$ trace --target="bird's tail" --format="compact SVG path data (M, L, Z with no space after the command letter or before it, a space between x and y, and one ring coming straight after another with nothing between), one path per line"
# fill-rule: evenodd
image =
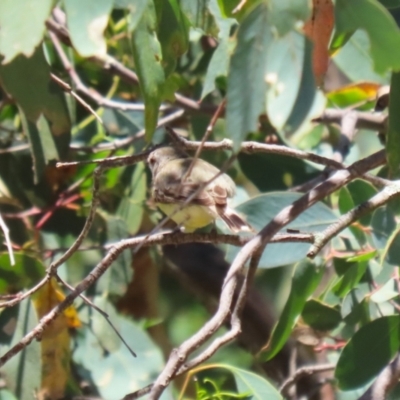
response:
M227 207L222 210L219 211L219 215L221 218L232 232L236 233L241 231L254 232L254 230L251 226L251 225L246 222L245 219L232 209L228 207Z

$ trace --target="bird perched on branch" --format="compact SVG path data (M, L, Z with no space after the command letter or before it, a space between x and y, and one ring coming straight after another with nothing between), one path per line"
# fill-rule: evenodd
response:
M253 231L252 227L236 212L227 205L227 199L234 196L236 187L232 179L226 174L204 160L191 158L181 151L173 147L162 147L152 152L147 160L153 175L152 197L159 208L176 223L181 226L189 233L213 223L217 218L221 218L232 232L247 231Z

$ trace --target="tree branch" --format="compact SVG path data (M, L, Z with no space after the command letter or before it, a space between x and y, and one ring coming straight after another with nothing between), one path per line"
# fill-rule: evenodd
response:
M354 179L372 169L384 164L386 160L384 151L380 151L351 165L345 169L334 172L331 177L295 202L278 213L274 219L270 222L240 250L232 263L224 282L220 297L218 309L212 317L201 329L172 352L163 370L153 385L148 399L157 400L164 390L174 378L192 351L197 348L213 335L224 322L230 313L233 301L242 272L247 261L251 258L250 268L255 268L266 245L273 236L305 210L317 202Z
M357 111L357 128L363 129L367 129L379 132L381 131L385 131L387 126L387 116L382 113L375 113L367 112ZM336 123L341 125L344 116L349 110L331 109L326 109L321 116L314 119L313 122L328 124Z
M336 222L329 226L323 231L319 233L315 233L315 241L308 252L307 257L314 258L323 247L335 236L341 231L350 225L362 216L385 204L392 199L400 195L400 181L395 181L391 185L386 187L379 193L374 196L369 200L359 205L339 218Z
M302 367L296 370L294 374L284 381L279 390L281 394L285 396L292 385L293 385L299 380L305 376L309 376L317 373L329 371L335 369L336 365L334 364L320 364L318 365L310 365Z

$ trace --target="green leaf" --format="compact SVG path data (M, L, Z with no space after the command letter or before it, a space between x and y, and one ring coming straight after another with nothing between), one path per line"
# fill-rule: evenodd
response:
M265 77L265 73L267 62L267 50L273 40L273 36L271 30L268 17L268 9L265 4L261 4L254 9L251 13L244 18L238 33L237 46L231 60L228 80L226 122L226 126L227 135L233 140L236 151L242 142L246 137L248 133L257 131L258 116L264 111L266 86Z
M4 55L3 63L8 63L19 54L23 54L28 58L34 53L35 49L42 40L45 28L45 22L50 14L53 4L53 0L42 0L38 2L35 0L2 0L0 3L0 54Z
M387 242L392 233L396 227L396 223L395 216L392 210L389 207L385 206L374 211L371 222L373 242L375 247L378 249L382 249L386 247Z
M336 309L328 305L323 303L318 300L312 299L307 301L305 305L301 315L305 323L312 327L314 329L322 331L327 331L335 329L339 324L342 320L340 312Z
M395 21L388 11L380 4L374 0L354 0L350 1L344 0L337 0L335 8L335 17L337 29L343 32L351 32L361 28L366 31L369 37L370 43L370 51L374 64L376 72L383 73L389 69L400 69L400 54L392 50L400 47L400 32Z
M0 65L0 78L2 85L9 95L14 98L23 111L24 116L22 116L24 128L31 142L32 155L35 162L35 176L38 181L48 160L61 159L67 155L69 150L71 124L64 94L57 84L50 79L50 69L45 59L42 47L39 47L29 59L22 55L15 58L12 62L5 65Z
M372 82L358 82L360 83L351 84L332 91L327 94L329 101L334 107L343 108L354 107L360 110L370 110L374 107L376 100L376 96L380 85L376 83Z
M391 177L398 178L400 171L400 115L398 112L400 105L400 72L393 72L392 75L390 89L389 112L389 122L388 131L386 135L386 150L388 163Z
M145 119L146 139L150 142L157 124L158 116L158 111L161 101L162 94L165 81L165 76L162 64L162 56L161 47L156 35L157 25L157 17L155 8L152 0L148 0L147 7L134 32L132 38L132 45L135 64L145 105Z
M284 156L276 154L250 154L240 153L238 157L241 169L248 179L249 179L256 185L259 190L263 192L280 190L284 190L290 187L300 185L318 176L322 172L307 162L296 158ZM274 171L268 175L268 179L266 179L265 171Z
M91 327L93 334L97 337L100 344L106 351L111 353L117 351L123 344L104 316L99 313L94 311L91 320ZM120 331L119 317L115 309L107 299L106 294L102 296L94 296L93 303L108 315L109 319L117 331Z
M4 294L9 293L14 293L31 287L44 277L45 269L42 263L38 260L23 253L14 253L15 259L15 265L11 267L8 253L5 252L0 254L0 293Z
M374 195L378 193L377 189L372 185L368 182L360 180L356 180L349 183L347 187L353 199L355 205L359 205L371 199ZM372 217L371 213L360 218L359 221L365 226L369 226L371 222Z
M264 225L270 221L285 207L291 204L302 196L301 194L285 192L274 192L257 196L243 203L237 207L237 211L244 215L249 223L257 230L261 229ZM260 268L271 268L294 263L303 259L309 250L310 244L304 243L276 243L274 244L268 244L263 254L259 264ZM324 203L317 203L304 212L288 225L282 232L286 232L286 228L297 230L301 232L314 232L322 230L337 220L336 215ZM229 246L227 254L227 259L231 261L238 252L237 248Z
M106 42L103 36L104 31L107 26L109 17L113 4L113 0L97 0L93 2L87 2L83 7L82 0L64 0L65 9L67 18L67 23L70 34L71 40L75 48L82 57L101 56L106 56L107 48Z
M310 17L311 7L310 8L311 3L307 0L270 0L270 19L276 27L280 36L282 36L289 32L295 25L299 20L306 21Z
M349 191L346 187L344 187L340 189L339 194L338 205L340 213L343 214L347 213L349 211L355 207L354 202L352 197Z
M129 10L129 15L127 16L128 24L128 29L131 33L135 29L142 16L143 12L146 10L147 4L147 0L114 0L114 8L120 8Z
M96 293L102 295L105 293L119 297L125 293L128 285L131 282L133 274L132 263L132 251L129 249L123 251L96 283ZM103 212L102 215L104 218L107 225L107 244L116 243L122 239L126 239L129 235L126 222L118 217L110 216Z
M397 227L393 232L388 239L384 248L381 254L381 260L387 259L386 260L387 262L395 266L399 265L400 261L400 227Z
M218 45L213 54L209 63L204 81L203 90L202 89L201 100L215 89L215 81L218 77L227 75L230 55L230 32L231 28L235 22L235 20L231 18L224 18L218 5L216 0L210 0L209 5L209 9L216 21L219 28L218 41Z
M399 296L399 294L397 290L395 290L396 284L395 280L393 279L389 279L384 285L372 294L370 298L371 300L372 301L376 303L380 303L388 301L394 298Z
M261 356L261 360L269 360L275 356L283 347L289 338L294 327L303 310L305 303L314 291L320 281L323 274L323 268L317 269L315 265L307 260L300 263L296 266L292 280L291 290L287 301L278 322L274 328L265 351Z
M365 273L368 266L368 262L360 262L356 263L349 263L348 269L333 288L333 292L339 297L343 297L352 289L356 286Z
M370 291L367 283L359 284L357 288L351 290L344 298L342 303L341 312L342 318L347 320L349 323L353 322L353 324L359 323L361 321L365 318L366 311L365 310L365 300L368 295L369 297Z
M34 174L34 183L38 183L42 178L45 171L45 168L49 161L60 159L55 141L46 118L41 114L36 124L28 120L22 110L20 110L21 123L24 131L27 135L31 144L31 149Z
M158 25L158 37L161 45L162 53L162 64L166 77L170 76L175 70L178 58L182 56L187 51L189 43L189 23L176 0L164 0L161 13L161 18Z
M135 235L139 229L142 221L144 210L144 203L146 199L147 181L145 167L145 163L138 163L132 176L131 183L127 191L118 208L117 213L126 224L130 235Z
M334 61L341 71L353 82L366 81L371 81L383 84L388 82L387 78L376 73L374 70L373 60L369 51L370 43L369 38L366 32L362 30L358 30L352 35L350 37L347 42L334 57Z
M209 17L208 7L210 3L214 3L216 0L199 0L195 1L189 0L180 0L180 6L182 11L188 19L193 27L200 28L207 32L207 28Z
M243 2L242 7L239 11L235 10L240 3L236 0L217 0L222 13L225 17L229 17L234 18L241 22L255 7L261 3L267 3L263 0L248 0ZM234 9L236 13L233 13Z
M367 383L377 376L382 369L389 363L400 348L400 316L390 316L377 319L359 329L344 348L340 356L335 372L335 376L338 381L340 388L346 390L355 389Z
M15 395L20 400L31 400L33 395L41 386L41 355L40 342L35 340L28 346L9 360L2 368L7 378L7 386ZM38 320L31 299L25 299L19 305L18 317L13 337L10 348L18 344L22 338L36 327Z
M82 328L76 339L76 344L73 359L83 377L89 370L91 380L95 385L102 399L121 399L129 392L134 391L153 382L155 377L160 373L164 363L162 352L153 342L147 333L136 323L122 316L117 314L112 304L109 303L105 306L112 316L112 321L130 348L138 355L135 359L122 342L116 347L110 347L109 352L104 351L98 336L94 335L90 327ZM162 399L173 398L168 389Z
M5 389L0 389L0 400L18 400L11 392Z
M256 400L262 400L266 399L271 400L283 400L283 398L278 391L274 388L272 384L264 378L252 372L242 369L236 367L231 365L223 364L217 364L216 367L222 368L226 369L230 371L234 377L237 389L240 394L248 394L252 399Z
M333 54L338 50L342 48L350 39L353 35L355 31L349 32L341 32L336 29L334 32L333 37L332 37L329 49L331 53L332 54Z
M267 82L267 92L266 96L267 114L270 121L277 130L292 133L297 130L309 112L314 101L316 90L311 60L311 44L305 36L300 34L293 30L281 38L277 38L269 45L267 58L268 60L264 78Z

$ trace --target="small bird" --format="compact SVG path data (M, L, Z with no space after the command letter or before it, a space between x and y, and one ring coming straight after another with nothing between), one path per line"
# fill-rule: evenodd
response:
M173 147L162 147L152 152L147 160L153 175L152 197L159 208L176 223L184 228L186 232L192 232L197 229L204 227L214 222L217 218L221 218L232 232L247 231L253 231L252 227L237 213L227 206L227 199L234 196L236 187L232 179L214 166L204 160L191 158L181 151ZM195 163L189 172L193 162Z

